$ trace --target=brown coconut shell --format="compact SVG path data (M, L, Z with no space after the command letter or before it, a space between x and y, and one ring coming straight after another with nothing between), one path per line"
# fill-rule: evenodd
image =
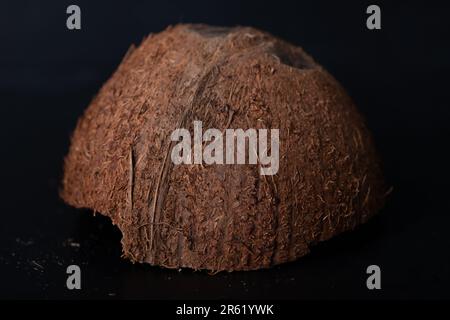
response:
M385 189L373 142L361 116L351 100L337 81L300 48L253 28L243 27L223 28L200 25L178 25L146 38L139 47L130 49L117 70L101 89L77 124L65 163L62 197L70 206L89 208L109 217L122 233L123 255L135 262L144 262L170 268L185 267L218 271L248 270L268 267L296 259L308 253L311 246L367 221L383 205ZM174 165L170 159L171 143L170 134L175 128L191 128L194 120L203 121L203 129L250 128L280 128L280 162L278 174L271 176L260 175L259 165Z

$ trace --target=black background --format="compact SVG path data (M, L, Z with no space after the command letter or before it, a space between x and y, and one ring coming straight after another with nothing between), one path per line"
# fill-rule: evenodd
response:
M213 1L193 2L181 1L47 1L0 1L0 139L1 146L0 179L0 298L156 298L160 299L217 298L263 298L286 299L351 298L362 299L450 298L450 229L448 185L449 90L450 53L448 17L449 7L442 2L377 1L382 11L382 30L370 31L365 27L367 1L307 1L283 2ZM104 81L110 76L131 44L138 44L144 36L179 22L199 22L217 25L248 25L263 29L301 46L332 73L346 88L366 117L384 162L386 178L395 189L380 215L356 230L319 245L306 258L268 270L251 272L221 273L212 277L205 272L171 271L147 265L134 265L121 258L120 233L106 218L67 206L58 197L63 162L76 121ZM71 264L81 265L82 273L82 291L66 290L66 267ZM82 13L82 31L69 31L66 27L66 7L71 4L80 5ZM370 291L366 288L366 267L372 264L380 265L382 273L382 290Z

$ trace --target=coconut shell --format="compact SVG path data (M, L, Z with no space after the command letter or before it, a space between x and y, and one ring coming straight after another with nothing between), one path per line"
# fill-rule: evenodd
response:
M223 28L200 25L178 25L147 37L138 48L131 48L112 77L106 82L80 119L73 134L69 153L66 158L61 196L68 204L80 208L89 208L111 218L122 232L123 255L134 262L142 262L172 268L184 267L217 271L249 270L263 268L294 260L308 253L311 246L364 223L379 210L384 201L385 190L381 172L370 134L352 101L335 79L301 49L262 31L247 27ZM280 161L278 174L271 176L261 176L258 165L174 165L170 159L172 131L177 128L188 128L192 134L193 120L202 120L204 132L208 127L223 130L227 128L280 128Z

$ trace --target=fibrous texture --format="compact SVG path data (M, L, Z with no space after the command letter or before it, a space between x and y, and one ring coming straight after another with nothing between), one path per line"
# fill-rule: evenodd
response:
M335 79L301 49L261 31L248 27L222 28L199 25L178 25L146 38L139 47L130 49L117 70L101 89L77 124L65 163L62 196L66 202L76 207L89 208L109 217L121 230L124 256L135 262L142 262L173 268L185 267L218 271L246 270L264 268L296 259L308 253L311 246L367 221L382 206L385 191L379 165L371 138L362 118L353 103ZM173 144L169 137L175 128L191 128L194 120L202 121L204 129L251 128L278 128L280 136L280 163L277 175L260 175L259 166L250 164L238 165L174 165L169 157Z

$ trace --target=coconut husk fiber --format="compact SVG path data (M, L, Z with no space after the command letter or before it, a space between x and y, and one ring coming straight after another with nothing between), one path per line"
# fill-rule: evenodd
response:
M172 268L184 267L216 271L250 270L269 267L296 259L307 254L312 246L365 222L379 210L383 203L385 191L381 172L370 134L352 101L335 79L301 49L262 31L247 27L224 28L201 25L178 25L148 37L136 48L131 48L116 71L100 90L78 122L72 138L70 150L66 158L61 196L68 204L80 208L89 208L109 217L122 233L123 256L133 261ZM170 135L175 128L191 128L194 120L203 121L203 129L250 128L280 128L280 163L277 175L260 175L259 165L174 165L170 159L171 142Z

